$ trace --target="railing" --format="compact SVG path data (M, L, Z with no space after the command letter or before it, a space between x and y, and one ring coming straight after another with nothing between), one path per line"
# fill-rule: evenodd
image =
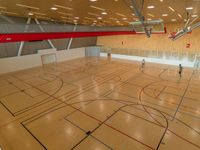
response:
M186 61L191 62L195 62L195 57L198 55L200 55L200 53L199 51L193 52L182 52L176 51L158 50L149 50L131 49L117 48L101 47L101 52L115 54L125 55L134 56L142 57L155 58L169 60Z

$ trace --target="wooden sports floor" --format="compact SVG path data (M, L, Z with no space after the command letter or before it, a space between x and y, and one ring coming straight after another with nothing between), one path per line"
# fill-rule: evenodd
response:
M200 77L198 73L194 73L192 69L184 68L183 77L180 79L178 75L178 68L166 65L150 64L146 64L145 69L141 70L139 62L102 58L83 58L74 60L16 72L0 76L0 145L3 150L42 150L46 149L51 150L110 150L108 149L120 150L200 150Z

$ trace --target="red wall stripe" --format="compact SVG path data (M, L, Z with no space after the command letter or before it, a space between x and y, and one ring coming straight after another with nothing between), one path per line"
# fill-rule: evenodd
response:
M40 33L16 33L0 34L0 43L14 42L27 41L37 41L41 40L56 39L72 38L87 37L103 36L118 35L129 35L138 34L134 31L105 31L101 32L62 32ZM164 33L159 33L162 34Z

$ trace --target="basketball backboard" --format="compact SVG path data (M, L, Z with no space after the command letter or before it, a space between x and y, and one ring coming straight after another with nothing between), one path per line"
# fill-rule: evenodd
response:
M150 20L144 21L144 25L140 22L142 21L137 21L129 23L133 26L134 31L137 33L141 33L141 34L145 33L145 28L152 34L161 34L166 32L165 29L164 25L163 20L159 19L161 20Z

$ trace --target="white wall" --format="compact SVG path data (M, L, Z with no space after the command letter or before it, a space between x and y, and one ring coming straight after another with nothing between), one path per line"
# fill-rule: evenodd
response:
M26 69L34 67L42 66L42 61L41 57L42 55L51 54L56 54L56 58L57 62L60 62L68 60L73 59L84 57L85 57L85 48L76 48L78 49L63 50L59 51L55 51L55 49L51 49L43 51L44 52L40 52L37 54L29 55L17 57L3 58L0 59L0 74L8 73L11 72Z
M85 57L85 48L78 48L74 49L66 50L62 51L58 51L56 54L57 60L57 62L59 62L65 61L78 58Z
M56 61L56 52L55 54L53 53L51 54L46 54L41 56L43 66L45 64L55 63Z
M21 70L34 67L41 66L42 64L41 60L40 55L36 54L34 55L30 55L17 57L3 58L0 59L0 74L11 72L19 70Z

